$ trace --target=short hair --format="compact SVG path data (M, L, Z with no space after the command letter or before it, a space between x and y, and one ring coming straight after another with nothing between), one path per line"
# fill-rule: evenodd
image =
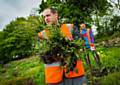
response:
M49 8L45 8L43 11L47 9L50 9L51 13L56 14L54 13L58 13L56 9L51 7L47 7Z

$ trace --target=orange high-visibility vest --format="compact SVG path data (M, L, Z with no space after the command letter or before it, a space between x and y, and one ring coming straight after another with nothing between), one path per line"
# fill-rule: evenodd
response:
M53 64L55 63L50 64L46 64L45 69L45 79L46 83L57 83L61 81L62 81L63 75L63 70L65 72L65 76L68 78L71 78L80 76L84 75L84 69L82 63L82 62L83 61L79 60L78 59L77 64L75 68L76 69L78 70L78 74L76 71L69 72L71 73L69 74L66 73L66 69L61 68L60 64ZM72 39L72 36L73 24L64 24L61 26L61 30L64 36L69 39ZM38 33L38 36L41 38L48 39L48 34L49 34L48 30L43 30L43 31ZM58 61L57 63L59 63Z
M63 70L59 63L60 62L56 62L51 64L46 64L45 69L45 79L46 83L57 83L62 81L63 77Z
M84 76L85 72L84 73L84 68L81 60L77 60L77 63L73 71L69 71L71 72L66 73L66 69L64 69L64 70L65 74L64 72L66 78L72 78L82 76Z
M61 31L62 31L64 36L68 38L68 37L72 37L72 34L71 33L73 28L73 24L63 24L61 27Z
M75 66L74 71L69 71L71 72L66 73L66 67L64 70L65 74L64 72L65 76L65 77L70 78L78 77L79 76L83 76L85 74L83 65L81 60L78 60L77 63L76 68ZM73 24L64 24L61 26L61 30L65 37L69 38L67 39L73 38L72 35L73 28Z
M48 39L48 33L49 35L48 29L46 29L38 33L38 36L39 38Z
M45 64L45 82L48 83L58 83L62 81L63 77L63 69L60 65L60 62L54 62L51 64ZM46 29L38 33L38 37L42 39L48 39L49 31Z

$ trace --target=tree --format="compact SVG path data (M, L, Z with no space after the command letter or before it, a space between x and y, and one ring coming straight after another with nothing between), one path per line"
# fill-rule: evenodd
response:
M113 19L112 17L110 24L111 28L110 32L111 30L112 34L117 31L120 31L120 16L113 16Z
M28 56L32 54L32 47L34 39L37 33L36 31L38 30L40 24L39 17L37 16L30 16L26 19L22 17L18 18L17 18L13 21L9 22L11 23L7 25L5 29L3 29L3 30L0 34L1 36L2 34L2 42L0 42L0 61L4 61L5 63L16 58L23 58Z
M98 13L99 14L104 12L105 13L108 8L109 5L110 7L110 4L106 1L108 0L56 0L58 1L54 0L47 0L47 2L46 2L43 0L42 0L42 4L40 4L40 8L39 10L40 14L42 12L44 8L48 7L52 7L57 9L60 14L61 17L59 17L63 19L64 18L70 19L69 22L71 21L72 23L72 19L73 21L75 17L76 19L76 17L82 21L82 20L86 21L90 19L91 19L91 13L97 14L95 13Z

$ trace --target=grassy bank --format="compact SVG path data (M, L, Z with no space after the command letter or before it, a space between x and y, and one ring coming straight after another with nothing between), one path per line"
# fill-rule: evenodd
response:
M31 57L15 61L9 62L11 63L6 64L2 67L1 65L0 67L0 85L45 85L44 74L44 66L42 62L40 62L40 60L38 56L33 56ZM102 72L102 71L104 67L106 69L105 72L107 72L107 74L100 76L96 77L95 75L94 78L94 79L98 81L96 82L100 84L99 85L119 85L120 83L120 76L118 76L120 73L120 48L114 47L110 48L105 48L101 47L97 48L97 50L100 56L101 60L101 69L98 70ZM94 63L94 59L91 59L93 67L96 68L97 66L95 62ZM86 68L86 72L89 72L89 68L87 68L87 66L85 62L84 63L84 64ZM90 79L89 77L89 73L88 75L88 79ZM92 58L92 56L90 57ZM104 70L103 72L104 74ZM113 84L112 83L113 81Z
M44 85L44 67L42 62L41 64L39 57L35 56L37 57L34 56L29 58L28 58L17 61L14 61L9 63L5 65L4 65L3 69L1 66L0 69L1 67L0 72L0 85L28 85L26 84L30 85L28 84L31 83L38 85Z

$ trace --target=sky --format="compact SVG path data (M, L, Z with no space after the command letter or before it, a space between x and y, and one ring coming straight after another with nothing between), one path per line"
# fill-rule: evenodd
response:
M41 0L0 0L0 30L2 30L5 26L5 25L10 23L10 21L11 21L18 17L26 17L30 15L32 8L38 8L40 3L41 3Z

